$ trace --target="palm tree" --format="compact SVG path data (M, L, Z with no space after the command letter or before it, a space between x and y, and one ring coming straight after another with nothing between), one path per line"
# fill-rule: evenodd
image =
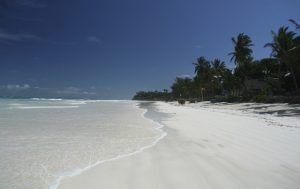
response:
M296 91L298 91L298 86L294 70L294 65L296 61L294 59L296 53L294 52L299 51L300 45L300 36L296 36L296 33L292 31L288 31L288 27L283 27L279 28L278 32L276 34L273 30L272 32L272 36L273 40L271 43L267 43L264 47L269 47L273 50L272 51L271 55L277 59L280 63L281 65L285 65L288 69L292 76L294 85Z
M211 63L212 71L214 74L214 75L219 76L221 76L224 71L226 68L225 63L222 61L218 59L214 59Z
M233 62L239 67L243 66L251 62L252 60L252 55L251 57L252 51L249 47L253 46L252 41L249 36L244 34L245 33L241 33L239 34L238 34L237 38L232 37L232 41L234 45L234 51L228 54L231 55L231 61L235 61Z
M187 99L191 97L193 90L192 91L193 85L193 80L189 78L183 78L177 77L171 87L172 91L172 95L173 94L175 98L182 98Z
M193 64L195 67L194 72L196 75L196 77L197 79L203 81L201 82L209 81L210 73L210 65L209 61L204 58L206 57L201 56L201 57L197 59L197 63L193 63Z
M195 84L196 84L195 86L201 94L202 97L205 90L207 94L209 94L211 90L211 84L210 86L212 79L211 70L211 66L209 61L204 58L206 57L200 56L202 57L198 58L196 63L192 63L195 67L194 71L196 75L194 79Z
M292 23L297 27L295 28L300 30L300 24L295 21L296 20L290 19L288 20Z
M225 64L224 62L218 59L213 59L215 60L211 61L211 68L212 78L213 86L212 84L213 89L213 93L218 92L216 93L221 93L222 91L222 83L224 75L226 69Z

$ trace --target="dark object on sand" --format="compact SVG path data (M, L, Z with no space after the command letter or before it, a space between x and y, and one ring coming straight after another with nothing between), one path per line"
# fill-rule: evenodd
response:
M182 105L185 104L185 99L178 99L178 103Z
M190 99L189 102L192 103L196 103L196 99Z

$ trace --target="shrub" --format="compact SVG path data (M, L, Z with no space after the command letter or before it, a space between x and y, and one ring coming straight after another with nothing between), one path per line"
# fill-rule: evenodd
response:
M252 100L254 102L258 103L262 103L267 101L267 96L265 95L257 95L253 97Z
M228 96L226 102L231 102L229 103L236 102L241 102L242 101L242 97L238 96Z
M185 100L183 99L178 99L178 103L182 105L185 104Z
M295 97L290 97L287 99L288 103L293 104L300 104L300 96L293 96Z
M197 101L194 99L190 99L189 102L191 103L195 103Z

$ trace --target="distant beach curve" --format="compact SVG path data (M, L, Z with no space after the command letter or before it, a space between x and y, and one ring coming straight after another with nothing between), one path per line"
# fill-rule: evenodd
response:
M58 189L81 189L85 188L94 189L102 188L121 189L160 189L171 188L180 189L184 188L195 189L210 189L214 188L227 189L253 188L260 189L271 188L275 189L290 188L297 188L300 184L300 119L299 115L282 116L270 111L269 116L263 116L255 112L255 108L264 104L222 104L214 105L210 103L200 103L181 106L176 103L167 103L155 102L156 110L168 114L167 118L159 120L166 126L162 129L169 134L155 146L135 155L102 164L92 168L78 176L64 179ZM298 111L299 107L291 106L284 104L274 104L273 109L284 109L288 107L292 110ZM286 121L284 126L275 121L282 120Z

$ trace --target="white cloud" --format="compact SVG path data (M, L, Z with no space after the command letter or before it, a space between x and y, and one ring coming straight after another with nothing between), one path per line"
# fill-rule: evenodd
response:
M21 85L17 84L8 84L6 87L6 89L11 90L24 90L29 89L32 87L28 84Z
M89 36L87 39L88 42L93 42L100 43L101 41L98 37L94 36Z
M188 74L185 74L177 76L179 78L193 78L194 76Z
M83 93L81 94L88 95L96 95L98 93L93 92L83 91Z
M15 42L27 40L37 40L41 39L40 37L29 33L9 33L0 28L0 40L15 41Z
M194 45L194 48L201 49L204 47L201 45Z
M22 87L26 89L30 88L30 85L29 84L26 84Z
M36 35L29 33L11 33L6 31L1 28L0 29L0 42L2 43L11 44L15 42L33 41L37 41L51 44L56 45L61 45L68 46L75 45L78 43L76 42L72 42L58 41L46 39Z
M21 41L21 40L20 36L19 36L15 34L11 34L4 32L1 28L0 30L0 40L8 40L17 41Z
M66 89L72 91L76 91L76 92L81 90L79 89L81 88L73 87L69 87Z
M69 94L73 95L71 94L75 95L73 94L78 95L96 95L96 93L94 92L85 91L79 88L75 87L68 87L66 88L61 90L57 90L56 93L59 94Z
M75 87L67 87L67 88L60 90L55 91L59 94L78 94L80 91L80 89Z

